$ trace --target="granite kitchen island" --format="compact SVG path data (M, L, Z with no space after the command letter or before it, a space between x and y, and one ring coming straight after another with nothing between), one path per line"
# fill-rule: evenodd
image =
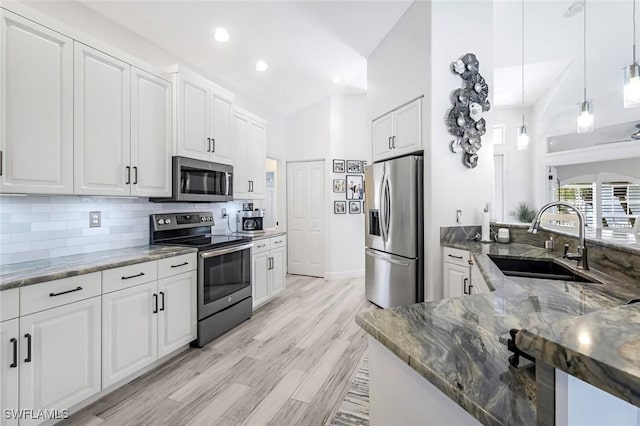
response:
M601 283L584 283L505 276L489 258L488 254L523 258L556 259L559 255L528 245L463 242L446 245L470 251L492 292L369 312L359 315L356 320L370 335L370 346L378 353L384 349L390 368L399 368L397 376L404 374L417 385L434 389L447 398L435 402L431 420L424 417L422 424L439 424L442 420L454 424L473 424L478 422L491 425L515 424L520 425L537 424L536 366L523 362L520 368L511 367L507 359L513 354L508 351L505 342L511 329L527 330L535 336L547 331L552 334L554 325L581 318L607 310L618 310L622 316L636 312L628 307L619 310L628 300L640 297L640 286L591 270L588 275ZM388 389L392 389L393 377L384 377L384 371L374 372L375 363L371 362L371 425L376 426L376 380L386 380ZM620 398L624 398L624 390L638 381L638 368L628 368L613 379ZM615 343L594 332L592 346L600 351L616 351ZM586 368L581 380L599 382L610 379L601 375L597 378ZM407 424L412 413L410 408L396 411L401 423ZM527 331L521 331L517 340L524 345L523 336L528 336ZM398 399L410 399L412 395L399 395ZM392 401L395 395L385 395L385 400ZM422 402L423 408L430 403ZM556 344L562 345L559 337ZM411 370L401 371L408 366ZM601 357L604 364L607 357Z

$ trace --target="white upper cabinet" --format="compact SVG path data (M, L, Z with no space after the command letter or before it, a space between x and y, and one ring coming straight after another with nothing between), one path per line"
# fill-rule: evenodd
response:
M374 154L374 158L379 158L384 156L393 149L391 143L393 132L393 113L389 113L373 121L372 126L372 135Z
M181 156L204 160L209 160L210 142L207 112L209 100L206 85L204 84L200 85L195 82L190 81L179 75L174 81L174 85L176 89L177 108L175 112L177 121L177 150L176 154Z
M231 134L233 99L213 93L211 97L212 111L211 119L212 127L212 146L211 159L217 162L228 164L233 164L233 148L231 140Z
M146 197L154 197L171 196L171 158L172 136L172 87L171 83L132 66L131 71L131 180L131 195Z
M235 108L233 121L234 169L234 199L261 199L265 198L266 178L266 122L261 118L239 108Z
M374 161L396 157L408 154L422 150L422 98L419 98L388 113L372 121L372 134L373 156Z
M174 154L185 157L233 165L233 147L231 141L231 132L233 94L198 75L179 66L173 75L175 104L174 114L176 133Z
M0 14L1 19L0 38L2 45L0 52L0 134L0 193L73 194L73 43L71 39L9 12L2 10Z
M130 195L131 172L130 157L130 65L82 44L75 41L74 62L75 73L74 80L74 166L75 194L123 196Z

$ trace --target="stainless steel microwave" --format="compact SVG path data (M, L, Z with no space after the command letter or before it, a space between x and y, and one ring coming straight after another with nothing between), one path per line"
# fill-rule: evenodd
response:
M220 202L231 201L233 198L233 167L228 165L193 159L178 156L174 156L172 162L172 198L151 198L150 200L154 202Z

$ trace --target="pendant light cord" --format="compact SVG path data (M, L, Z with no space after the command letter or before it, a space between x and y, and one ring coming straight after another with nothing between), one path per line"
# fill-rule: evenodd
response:
M584 101L587 102L587 60L586 39L586 35L587 13L587 1L583 0L583 67L584 89Z
M525 0L522 0L521 21L522 19L521 40L521 55L522 59L521 76L521 85L522 107L522 126L526 125L525 124L524 110L525 100L525 88L524 75L525 59L525 55L524 51L525 47L524 35L525 35L524 29L525 23L525 12L524 8L525 4Z
M635 64L637 63L636 54L636 0L633 0L633 63Z

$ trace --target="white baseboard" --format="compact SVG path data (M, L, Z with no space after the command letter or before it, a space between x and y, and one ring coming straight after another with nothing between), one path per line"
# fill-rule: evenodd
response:
M331 272L325 272L325 279L328 280L349 279L350 278L360 278L365 276L365 270L355 270L351 271Z

